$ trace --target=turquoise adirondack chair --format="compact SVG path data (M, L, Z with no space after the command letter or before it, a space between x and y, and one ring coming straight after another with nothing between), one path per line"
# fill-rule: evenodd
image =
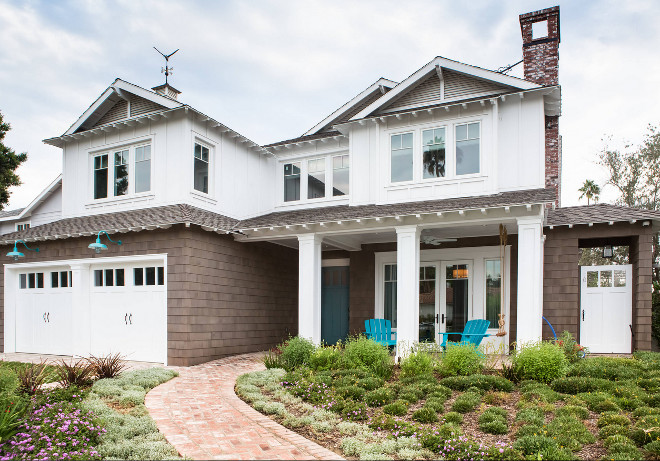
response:
M396 346L396 332L391 332L391 324L390 320L384 319L367 319L365 322L366 337L372 339L380 344L387 346ZM391 339L393 334L395 339Z
M456 332L437 333L442 336L442 340L441 347L446 348L448 335L453 334L461 334L461 343L467 343L472 344L476 347L479 346L484 337L490 336L490 334L485 334L490 325L490 321L482 319L477 319L473 320L469 320L466 324L462 333Z

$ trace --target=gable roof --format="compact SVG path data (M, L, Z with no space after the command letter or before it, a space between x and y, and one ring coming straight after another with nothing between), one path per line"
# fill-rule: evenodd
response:
M382 77L368 87L309 130L302 135L305 136L316 134L322 131L328 131L332 129L332 126L349 120L356 114L377 100L384 94L392 88L398 83Z
M509 87L522 90L540 88L540 85L521 79L493 71L455 61L441 57L436 57L428 63L394 87L394 88L353 116L350 120L358 120L369 116L415 88L422 83L433 73L439 73L439 69L447 69L454 72L466 75L470 77L491 82L500 86Z
M40 205L54 192L62 185L62 173L43 190L40 192L38 196L24 208L21 208L17 210L8 211L4 212L0 212L0 221L12 221L22 219L31 215L32 211Z
M89 107L63 135L68 135L94 127L102 118L107 113L121 101L129 101L133 97L137 97L157 105L162 109L172 109L183 106L183 104L175 100L117 78Z

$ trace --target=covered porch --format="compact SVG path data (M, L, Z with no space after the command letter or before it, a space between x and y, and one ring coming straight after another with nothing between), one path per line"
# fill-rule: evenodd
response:
M420 211L413 204L401 204L397 214L383 215L377 207L352 219L332 219L339 208L365 208L361 207L327 207L323 215L323 209L314 209L315 222L300 222L301 215L290 217L289 225L243 228L242 241L265 241L297 248L299 253L299 285L298 334L317 343L333 343L351 334L364 332L364 320L374 318L389 319L396 334L399 352L419 342L441 342L440 332L461 331L469 319L486 319L490 321L490 337L485 340L486 347L493 351L506 351L512 342L536 341L542 337L543 255L543 224L545 199L524 203L495 203L478 207L448 207L438 201L432 211ZM504 314L504 335L497 337L499 314ZM501 240L500 229L509 234L505 241Z

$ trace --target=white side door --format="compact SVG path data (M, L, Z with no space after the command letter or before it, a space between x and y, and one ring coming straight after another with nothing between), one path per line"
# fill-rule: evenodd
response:
M595 353L631 353L632 327L632 265L611 265L609 266L581 266L580 343Z

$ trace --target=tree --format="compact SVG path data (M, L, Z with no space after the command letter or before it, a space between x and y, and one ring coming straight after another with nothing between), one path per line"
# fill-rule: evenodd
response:
M20 177L14 172L21 164L27 160L27 153L16 154L14 150L4 145L4 139L6 134L11 128L9 123L4 122L2 114L0 111L0 210L4 208L9 202L10 193L9 188L12 186L17 186L21 184Z
M592 180L585 180L583 186L577 191L581 192L580 199L586 197L588 201L588 206L590 203L591 198L596 202L598 201L599 195L601 191L600 187Z

